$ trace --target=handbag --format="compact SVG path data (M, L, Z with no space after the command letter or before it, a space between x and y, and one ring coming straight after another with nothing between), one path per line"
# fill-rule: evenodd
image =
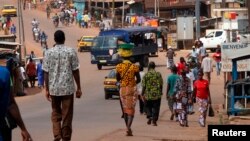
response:
M208 116L210 117L214 117L214 111L211 105L211 103L208 108Z

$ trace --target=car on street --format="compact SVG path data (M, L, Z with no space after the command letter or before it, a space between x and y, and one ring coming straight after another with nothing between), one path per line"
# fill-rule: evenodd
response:
M86 51L90 51L90 50L93 45L93 41L95 37L96 36L82 36L78 41L77 48L78 46L78 52Z
M4 5L2 8L1 12L3 16L12 15L13 16L17 16L17 8L15 6L11 5Z
M117 84L116 75L116 70L114 69L112 69L105 78L104 81L104 85L105 99L106 99L112 98L113 95L119 96L119 92L118 87L116 84Z

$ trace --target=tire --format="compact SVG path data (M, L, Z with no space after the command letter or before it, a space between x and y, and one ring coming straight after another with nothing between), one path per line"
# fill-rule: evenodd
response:
M102 69L102 65L101 64L97 64L98 71L99 70L101 70Z
M108 93L108 92L105 91L105 100L109 99L110 97Z
M145 55L141 57L140 60L140 65L144 67L147 67L149 63L149 60L148 55Z

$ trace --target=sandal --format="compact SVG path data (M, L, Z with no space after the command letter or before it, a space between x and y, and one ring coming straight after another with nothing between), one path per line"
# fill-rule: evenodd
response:
M127 132L127 136L133 136L131 128L130 130L126 131Z

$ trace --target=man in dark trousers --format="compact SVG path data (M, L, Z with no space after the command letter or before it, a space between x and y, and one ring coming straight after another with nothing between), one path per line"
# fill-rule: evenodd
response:
M142 96L144 96L147 113L148 122L146 123L150 125L153 120L153 126L157 126L157 123L159 116L161 101L163 86L163 79L161 73L156 71L155 68L155 64L154 62L150 62L148 67L148 71L144 76L142 80L142 85L143 89L142 90Z
M80 98L82 94L80 81L79 66L80 68L78 57L76 51L72 48L68 47L64 45L65 39L65 35L63 31L57 30L54 34L54 39L56 43L54 47L47 50L43 61L43 65L45 85L46 95L47 100L51 102L52 108L52 113L51 117L53 126L54 141L60 141L61 139L64 141L71 141L72 129L73 112L74 96L74 92L76 97L76 98ZM74 80L75 80L77 87L76 92L75 89Z

